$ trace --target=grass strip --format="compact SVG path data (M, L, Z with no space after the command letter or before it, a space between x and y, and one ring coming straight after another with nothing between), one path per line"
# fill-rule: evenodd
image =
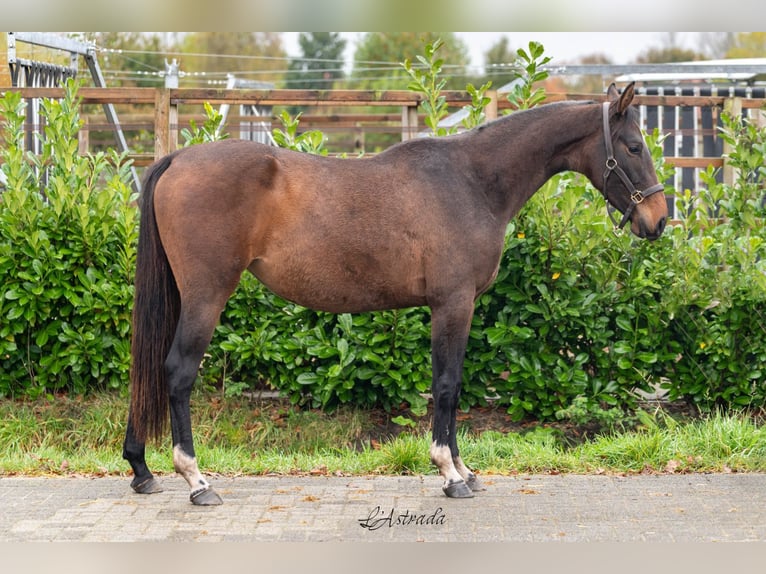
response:
M332 413L298 409L279 402L260 402L197 394L193 406L197 455L203 471L225 475L294 474L435 474L428 457L431 436L424 430L428 420L415 429L400 427L394 437L373 421L369 412L344 407ZM460 431L461 452L467 463L484 474L547 473L609 474L707 472L766 472L766 427L747 413L717 413L680 422L661 412L641 417L642 424L630 430L609 431L572 443L555 426L531 425L522 432ZM127 475L129 467L120 457L128 400L113 393L86 398L58 397L52 401L24 401L0 400L0 475ZM147 448L148 465L159 474L173 473L170 439Z

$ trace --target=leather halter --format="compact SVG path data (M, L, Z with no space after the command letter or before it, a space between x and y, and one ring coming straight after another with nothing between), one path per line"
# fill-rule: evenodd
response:
M610 203L606 191L608 178L612 173L616 174L630 194L631 203L624 212L621 220L618 224L611 211L608 209L608 214L616 229L622 229L629 219L635 207L651 195L664 190L664 186L659 183L642 191L637 190L625 172L617 163L614 153L609 126L609 112L610 102L603 102L602 107L603 126L606 154L606 168L604 174L604 189L603 193L608 208Z

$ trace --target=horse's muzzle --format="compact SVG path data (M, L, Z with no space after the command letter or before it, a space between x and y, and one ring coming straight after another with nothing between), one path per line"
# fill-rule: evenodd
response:
M667 221L667 217L661 217L657 222L653 229L650 229L642 219L639 223L639 237L652 241L656 240L661 236L665 229Z

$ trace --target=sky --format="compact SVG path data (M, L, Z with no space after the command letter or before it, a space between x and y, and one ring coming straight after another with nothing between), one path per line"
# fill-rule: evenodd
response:
M600 53L607 55L615 65L633 63L638 55L649 48L661 46L667 41L665 33L659 32L512 32L506 33L498 32L462 32L458 34L468 45L473 65L483 65L483 54L504 35L509 36L511 49L526 48L531 40L542 43L548 56L552 57L554 62L558 61L570 63L580 57ZM685 47L685 42L691 39L681 35L678 40Z
M600 53L607 55L614 64L626 64L634 62L637 56L649 48L662 46L668 42L667 32L455 32L468 46L472 66L484 66L484 53L504 35L509 36L510 46L513 50L527 47L530 40L542 43L545 49L545 54L553 58L552 63L571 63L580 57ZM297 39L299 32L283 32L284 45L289 56L301 56ZM348 40L345 56L348 64L353 57L354 45L364 33L342 32L343 37ZM675 40L682 48L694 48L695 33L676 32Z

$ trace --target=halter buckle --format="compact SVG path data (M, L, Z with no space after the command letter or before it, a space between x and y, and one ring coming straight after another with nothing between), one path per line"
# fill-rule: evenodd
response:
M638 204L642 203L645 198L644 194L640 191L634 191L631 195L631 200L632 200L634 204Z

